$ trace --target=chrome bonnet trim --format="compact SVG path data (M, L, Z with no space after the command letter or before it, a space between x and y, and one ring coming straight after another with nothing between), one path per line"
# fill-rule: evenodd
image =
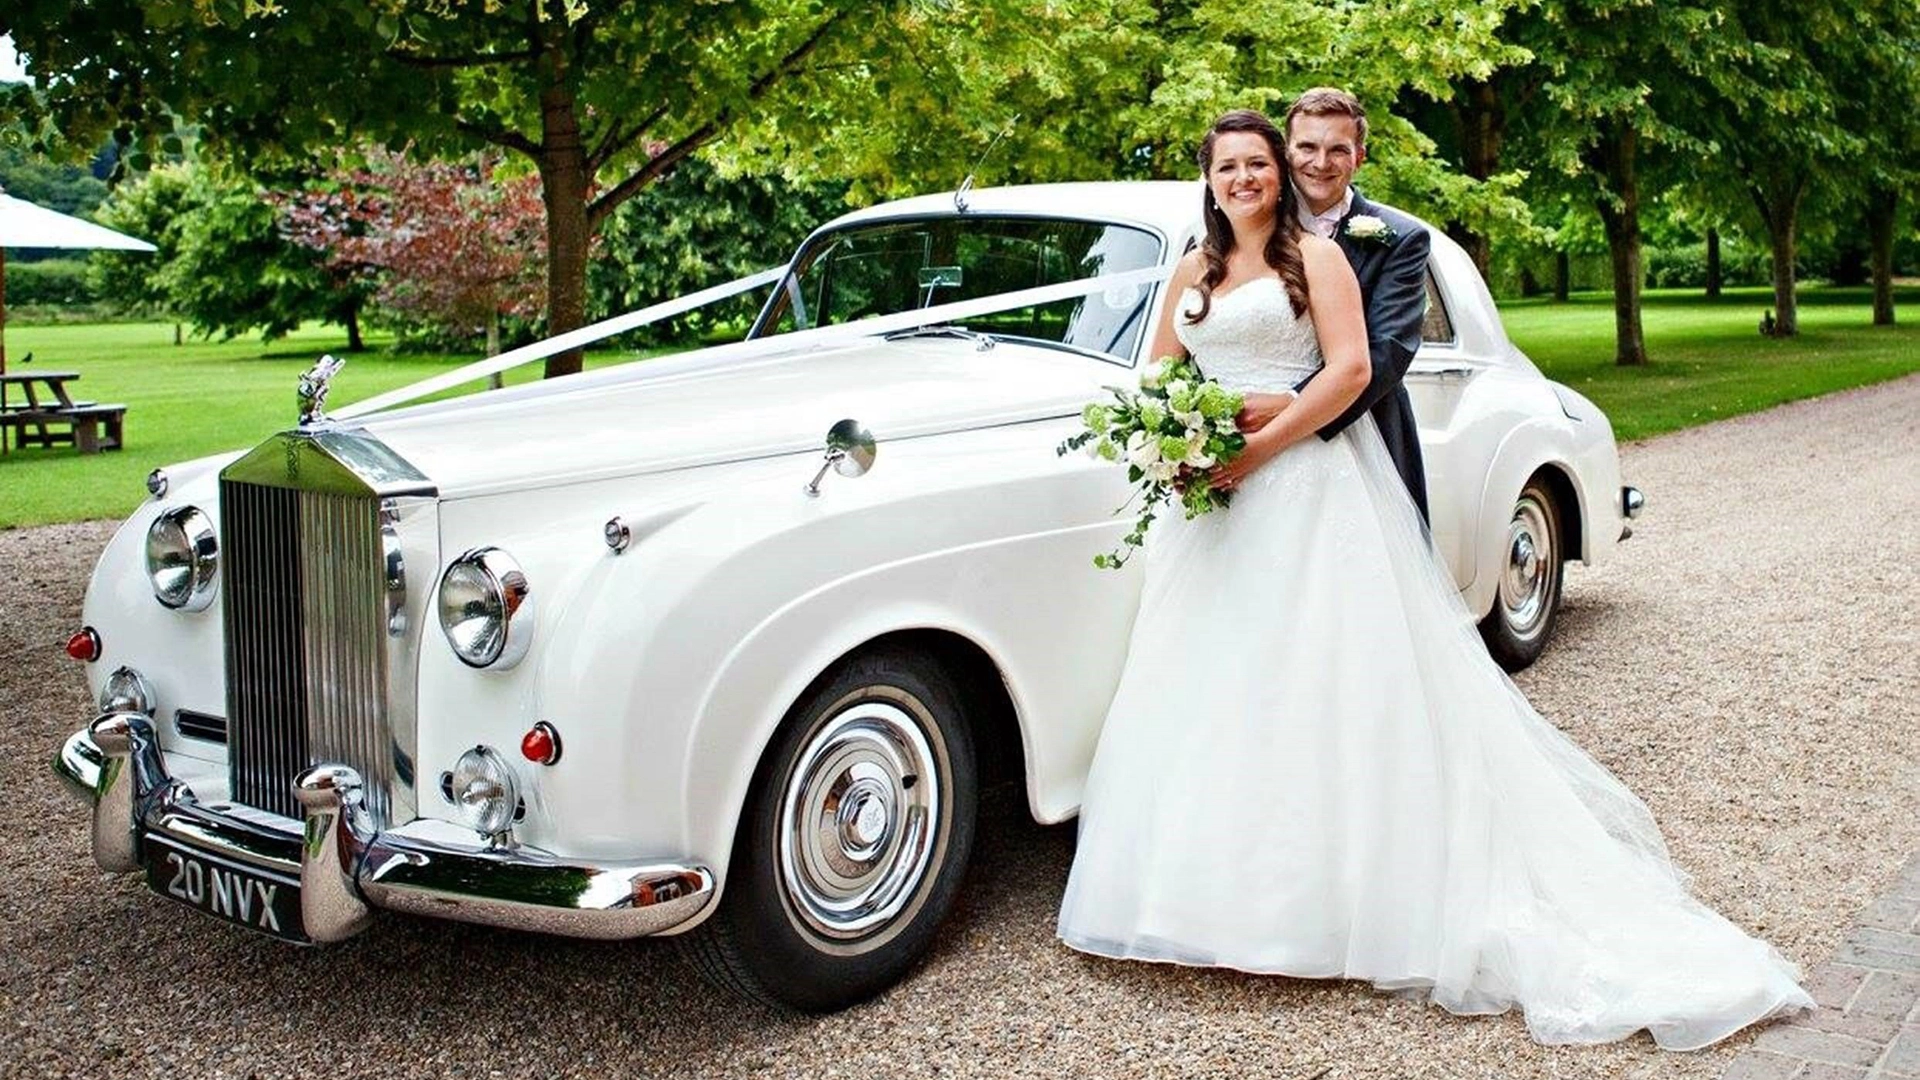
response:
M306 818L302 830L290 819L247 819L198 801L187 787L168 776L146 716L107 713L67 741L53 767L74 786L92 775L94 857L105 869L136 871L143 835L159 834L186 847L300 880L303 929L316 943L343 940L366 928L370 908L588 939L622 939L672 932L700 914L716 896L716 878L708 867L667 861L595 862L561 856L528 846L501 847L454 842L430 834L437 823L419 820L396 829L377 831L361 806L363 780L348 766L324 764L302 773L297 791Z

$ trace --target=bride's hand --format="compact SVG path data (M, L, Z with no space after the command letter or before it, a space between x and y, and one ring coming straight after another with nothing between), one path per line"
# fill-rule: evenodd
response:
M1210 478L1211 488L1221 491L1232 491L1252 473L1271 458L1272 453L1256 441L1250 440L1246 448L1237 456L1230 461L1213 469Z
M1276 418L1298 397L1297 393L1288 391L1279 393L1248 393L1244 395L1242 409L1236 414L1235 421L1240 431L1247 433L1259 430Z

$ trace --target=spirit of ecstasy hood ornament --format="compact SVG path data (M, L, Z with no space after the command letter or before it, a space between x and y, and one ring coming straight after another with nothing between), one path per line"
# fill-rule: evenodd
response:
M325 423L324 405L331 378L344 366L345 360L324 354L311 368L300 376L297 389L300 412L298 425L306 427Z

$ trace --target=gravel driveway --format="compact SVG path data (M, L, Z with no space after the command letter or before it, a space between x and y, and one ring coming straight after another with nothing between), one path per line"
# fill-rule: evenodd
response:
M1390 1077L1716 1077L1748 1036L1698 1054L1659 1053L1645 1037L1601 1049L1536 1047L1515 1017L1465 1019L1352 985L1090 960L1055 943L1051 924L1072 849L1072 827L1036 828L1007 799L991 809L971 882L928 964L881 1000L826 1018L791 1018L744 1005L706 988L667 946L652 942L598 945L387 917L349 944L303 951L228 929L149 894L137 878L95 873L87 852L85 815L46 768L50 753L90 715L79 669L62 655L91 563L113 526L96 523L0 532L0 919L0 1076L602 1076L607 1075L874 1077L895 1075ZM1569 572L1566 612L1550 655L1519 681L1535 703L1649 802L1701 897L1805 966L1820 960L1920 842L1920 607L1915 568L1920 562L1920 376L1626 446L1626 476L1649 493L1649 512L1613 563Z

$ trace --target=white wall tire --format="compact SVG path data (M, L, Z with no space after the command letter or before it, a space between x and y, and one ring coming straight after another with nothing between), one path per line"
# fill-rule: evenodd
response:
M791 711L762 759L740 824L721 906L702 926L682 939L688 957L715 983L766 1004L809 1012L831 1011L865 1000L895 983L924 954L958 890L970 854L974 832L978 783L971 734L960 694L947 672L930 658L902 648L881 648L852 657L815 684Z
M1516 498L1500 554L1498 585L1491 609L1478 625L1491 655L1506 671L1517 672L1532 664L1542 654L1550 638L1561 601L1566 547L1561 515L1552 491L1541 475L1531 478Z

